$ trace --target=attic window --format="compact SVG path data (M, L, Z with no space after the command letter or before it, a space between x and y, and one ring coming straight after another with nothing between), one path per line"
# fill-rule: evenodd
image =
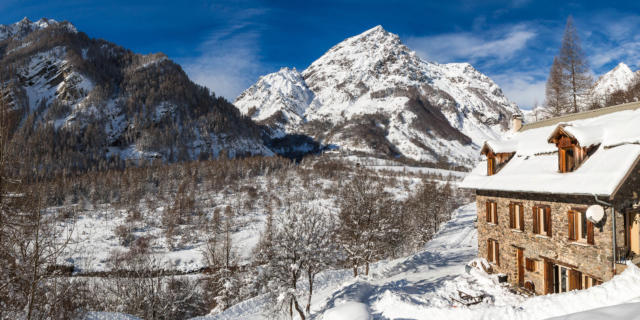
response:
M499 172L513 156L514 156L515 152L495 152L486 142L482 149L481 154L486 155L487 159L487 176L493 175Z
M563 126L559 126L552 134L548 141L548 142L556 144L558 151L558 171L562 173L566 173L574 171L584 162L593 151L597 149L597 145L595 146L584 147L579 144L578 140L565 131Z

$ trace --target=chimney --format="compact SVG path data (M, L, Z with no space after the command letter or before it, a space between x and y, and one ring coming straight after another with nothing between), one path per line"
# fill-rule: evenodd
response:
M514 114L512 117L511 124L511 128L512 132L517 132L521 129L522 125L523 119L522 115L518 114Z

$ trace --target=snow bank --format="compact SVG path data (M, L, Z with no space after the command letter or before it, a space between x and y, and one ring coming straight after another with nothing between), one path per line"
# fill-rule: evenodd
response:
M346 302L325 312L321 320L367 320L372 319L366 304L355 302Z
M623 304L614 306L595 309L548 319L549 320L598 320L602 319L615 320L636 320L640 319L640 303L631 303L627 304Z

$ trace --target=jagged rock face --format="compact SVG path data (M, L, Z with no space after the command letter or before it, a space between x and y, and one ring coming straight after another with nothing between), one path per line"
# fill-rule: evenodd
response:
M284 135L285 130L291 129L288 125L302 122L307 107L313 99L314 94L307 86L302 76L296 69L283 68L277 72L261 77L258 82L242 93L236 100L243 102L239 106L244 113L250 116L253 120L270 125L276 132L278 136Z
M595 83L592 90L593 98L603 104L607 97L619 90L626 91L638 78L638 72L634 72L624 63L619 63L616 67L600 77Z
M278 128L290 132L309 134L327 144L334 144L344 149L394 157L401 156L429 162L441 161L445 156L452 162L460 164L469 163L477 158L478 147L487 139L495 139L507 130L511 114L521 112L515 104L509 101L495 83L466 63L439 64L423 61L400 41L399 37L378 26L357 36L349 38L332 48L301 73L289 77L282 87L272 81L266 84L263 79L284 78L283 70L264 77L236 99L235 104L241 111L257 120L263 120L255 115L276 114L279 109L287 116L279 118ZM291 99L268 100L261 97L277 95L273 92L284 93ZM299 88L305 95L297 95L285 89L291 87ZM296 110L296 117L290 117L291 110ZM287 74L293 71L285 69Z
M91 39L68 23L44 19L34 22L25 19L15 24L7 26L0 25L0 67L3 71L3 93L16 117L15 142L29 146L46 145L42 137L50 138L53 146L34 151L26 147L22 156L49 162L53 171L62 169L67 164L78 164L79 168L108 159L159 159L174 161L216 156L224 150L228 155L251 154L273 154L264 144L260 128L240 114L236 108L225 100L211 95L208 90L191 82L181 68L162 54L139 55L106 41Z

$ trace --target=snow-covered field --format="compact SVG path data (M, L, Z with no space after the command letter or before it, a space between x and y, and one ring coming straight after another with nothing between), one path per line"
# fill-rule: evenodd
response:
M314 318L327 320L348 319L543 319L562 316L583 311L620 304L616 309L602 309L580 315L570 315L570 319L595 319L597 315L612 315L609 319L628 319L627 316L640 314L640 305L624 303L640 301L640 269L632 265L613 280L587 290L529 298L512 292L505 285L497 283L497 277L475 268L465 271L465 265L477 257L477 234L474 224L476 217L475 204L469 204L456 210L453 219L444 225L434 239L429 242L421 252L402 258L373 264L369 276L354 278L350 270L334 270L321 273L318 277L312 304L312 314ZM269 317L264 312L268 302L260 296L235 305L221 314L199 319L259 319ZM485 294L484 302L468 307L456 302L453 298L459 299L459 291L475 296Z

